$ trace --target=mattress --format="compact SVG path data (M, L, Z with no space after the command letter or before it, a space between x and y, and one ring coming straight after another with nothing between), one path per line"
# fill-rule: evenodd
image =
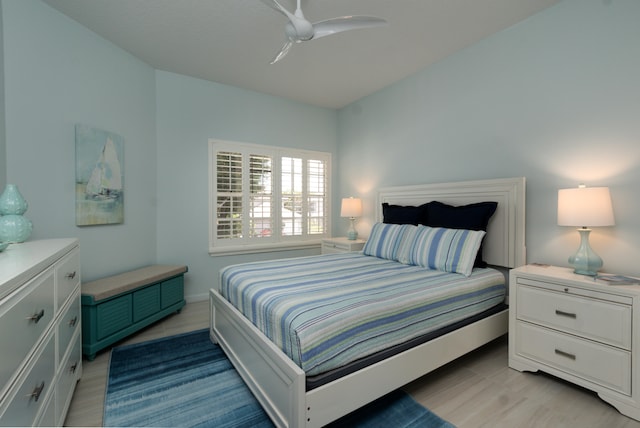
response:
M397 346L479 314L504 302L506 291L504 276L494 269L475 269L470 277L443 272L356 253L344 253L262 262L256 262L227 267L221 271L220 293L260 330L310 377L334 370L364 358Z

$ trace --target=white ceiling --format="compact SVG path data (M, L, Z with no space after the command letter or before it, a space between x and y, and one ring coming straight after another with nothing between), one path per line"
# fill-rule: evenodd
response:
M295 45L287 57L273 66L268 64L283 44L286 18L259 0L43 0L48 4L157 69L173 72L257 91L324 107L340 108L434 63L492 34L508 27L554 4L560 0L302 0L302 8L307 19L313 22L344 15L366 15L382 17L389 22L389 26L346 32ZM280 0L280 4L292 11L295 7L295 0Z

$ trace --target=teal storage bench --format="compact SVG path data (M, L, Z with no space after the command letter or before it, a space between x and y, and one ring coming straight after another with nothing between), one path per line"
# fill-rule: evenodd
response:
M82 353L90 360L94 359L97 352L127 336L174 312L180 312L185 303L184 296L184 275L188 270L187 266L153 265L139 269L104 278L81 285L82 323Z

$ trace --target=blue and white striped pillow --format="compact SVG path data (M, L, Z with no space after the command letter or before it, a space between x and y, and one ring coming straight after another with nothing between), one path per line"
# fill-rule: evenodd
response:
M409 225L392 224L380 223L375 223L372 229L369 237L363 249L363 254L390 260L398 261L398 252L401 247L401 244L408 227L416 227Z
M398 261L405 264L415 265L447 272L460 273L466 276L471 274L476 256L486 232L461 229L433 228L421 225L414 227L407 235L401 249L398 254Z

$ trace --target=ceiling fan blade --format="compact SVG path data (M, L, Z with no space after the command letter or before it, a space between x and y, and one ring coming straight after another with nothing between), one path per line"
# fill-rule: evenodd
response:
M368 28L386 25L387 21L380 18L368 16L346 16L320 21L313 24L305 18L300 6L300 0L297 0L297 5L295 13L291 13L280 4L278 0L262 0L265 4L287 17L289 21L285 26L285 33L287 40L284 44L279 52L269 64L274 64L286 56L294 43L298 43L345 31L359 29Z
M279 61L287 55L293 44L292 40L287 40L279 52L273 59L270 63L272 65Z
M340 32L351 30L375 27L387 25L387 21L381 18L366 16L344 16L342 17L334 18L313 23L314 33L313 39L315 39Z
M262 2L266 4L266 5L279 12L285 16L290 19L292 15L289 11L282 6L277 0L262 0Z

